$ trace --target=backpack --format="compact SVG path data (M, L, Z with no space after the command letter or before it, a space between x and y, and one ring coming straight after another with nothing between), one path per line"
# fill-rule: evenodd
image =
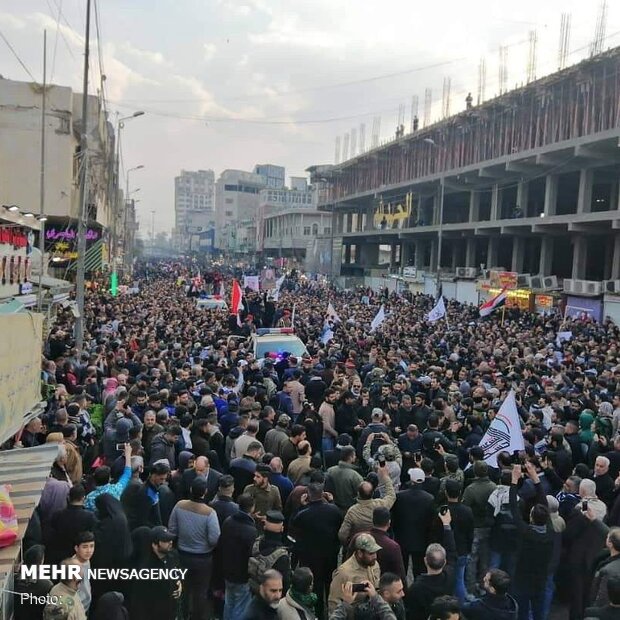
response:
M271 569L281 557L288 555L288 550L284 547L278 547L270 554L265 556L260 553L260 544L263 538L259 536L254 543L251 554L248 561L248 569L249 583L251 590L255 595L259 590L260 578L264 572Z

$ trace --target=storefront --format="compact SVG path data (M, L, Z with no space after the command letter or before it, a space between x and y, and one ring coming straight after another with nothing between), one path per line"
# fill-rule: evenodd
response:
M524 311L534 311L535 305L535 294L529 289L521 289L506 290L506 301L505 306L508 308L518 308ZM498 295L502 292L503 288L492 287L488 282L478 282L481 303L489 300Z
M542 314L555 314L561 311L560 304L561 306L561 297L557 294L536 294L534 300L534 308L537 313Z

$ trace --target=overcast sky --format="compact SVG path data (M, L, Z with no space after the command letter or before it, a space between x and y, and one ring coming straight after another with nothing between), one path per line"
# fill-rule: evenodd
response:
M537 30L537 77L557 69L561 12L572 14L569 65L585 57L595 31L599 0L522 0L518 2L437 0L423 3L407 0L98 0L103 70L107 76L105 91L111 119L143 109L147 115L127 123L123 136L124 167L146 166L131 175L132 188L140 187L138 212L144 228L150 231L151 209L156 211L155 231L169 230L173 224L174 176L182 169L212 168L218 176L226 168L251 169L257 162L284 165L288 176L300 176L311 164L334 163L335 139L365 123L368 148L374 117L381 116L381 138L394 134L400 104L406 105L406 127L410 122L412 96L418 95L421 118L425 87L433 91L433 121L441 116L443 78L451 77L451 112L462 110L468 90L476 99L480 58L486 58L486 98L498 93L499 45L508 46L508 86L525 81L528 51L528 31ZM82 54L86 0L0 0L0 29L37 81L42 77L42 31L48 29L49 72L54 82L81 90ZM11 79L31 79L0 39L0 74ZM620 45L620 6L613 0L608 9L605 48ZM93 18L91 93L99 89L100 75L96 29Z

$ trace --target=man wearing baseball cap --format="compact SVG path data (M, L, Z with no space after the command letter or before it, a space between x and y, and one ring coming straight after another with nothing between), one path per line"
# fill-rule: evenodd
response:
M380 576L380 570L377 560L377 553L381 548L376 542L373 536L368 533L359 534L353 543L354 554L337 568L333 576L329 594L328 609L331 614L343 598L343 585L349 582L356 583L370 583L374 588L378 587ZM358 594L355 598L362 598L366 594Z
M182 583L176 580L166 579L157 580L141 580L135 582L135 594L131 617L140 620L164 620L175 617L178 601L182 592ZM151 545L148 555L139 567L149 569L167 569L178 568L179 564L177 555L173 548L174 535L165 526L156 526L151 529L150 536Z

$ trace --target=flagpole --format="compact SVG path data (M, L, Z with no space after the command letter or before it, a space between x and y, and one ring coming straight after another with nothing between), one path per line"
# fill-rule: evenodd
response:
M502 326L504 325L505 313L505 303L502 307L502 320L501 324Z

